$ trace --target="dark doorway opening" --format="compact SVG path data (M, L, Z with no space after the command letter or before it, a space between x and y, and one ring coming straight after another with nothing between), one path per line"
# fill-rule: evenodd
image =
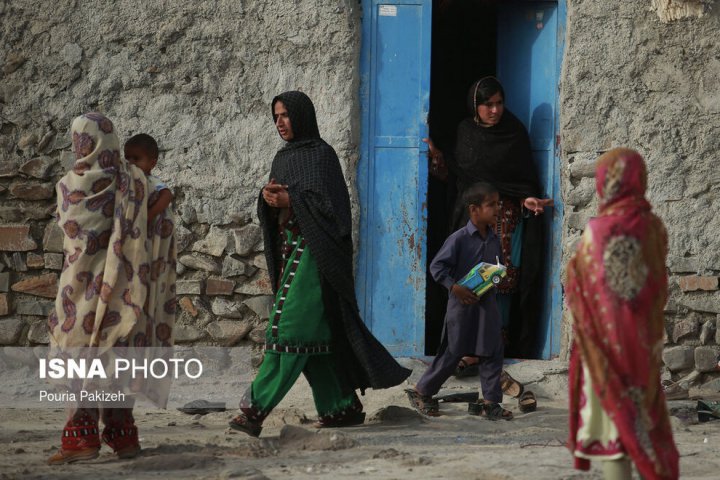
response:
M461 120L467 116L466 95L471 84L479 78L496 73L497 11L496 2L491 0L434 0L432 18L431 79L429 123L429 132L436 146L443 151L450 151L454 148L456 129ZM450 233L450 215L456 194L453 181L446 183L430 176L428 186L427 255L428 265ZM447 291L427 274L425 326L425 355L435 355L439 346L447 301Z

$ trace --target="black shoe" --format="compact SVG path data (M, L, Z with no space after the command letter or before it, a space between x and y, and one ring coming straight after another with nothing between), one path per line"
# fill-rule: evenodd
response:
M704 423L709 421L718 420L720 419L720 402L706 402L698 400L696 408L699 422Z
M251 436L255 437L259 437L262 430L261 424L254 422L248 418L245 414L240 414L234 418L229 422L229 426L235 430L241 431Z
M322 417L313 425L317 428L339 428L359 425L363 424L366 416L365 412L351 412L339 418L334 418Z

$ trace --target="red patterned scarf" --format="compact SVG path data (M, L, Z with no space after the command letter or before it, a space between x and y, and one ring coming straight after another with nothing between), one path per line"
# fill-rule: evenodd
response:
M667 235L661 220L653 214L645 196L647 177L644 161L636 151L618 148L603 154L597 162L596 185L600 201L599 216L590 221L574 256L568 265L566 291L567 304L572 314L574 338L570 367L570 431L569 446L574 452L579 420L582 364L589 369L593 388L605 411L616 425L622 444L643 477L649 479L678 479L678 453L674 443L663 391L660 385L664 328L663 310L667 299L667 278L665 268L667 249ZM589 469L589 461L580 460L578 468Z

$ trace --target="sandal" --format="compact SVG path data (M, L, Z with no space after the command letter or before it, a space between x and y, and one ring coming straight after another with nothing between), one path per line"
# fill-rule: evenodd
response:
M333 414L320 415L318 421L313 425L317 428L339 428L359 425L363 424L366 416L365 412L363 412L363 406L359 399L355 394L355 396L352 403L344 409Z
M697 400L697 404L696 409L698 417L698 422L703 423L710 421L716 420L720 419L720 402L714 402Z
M60 449L47 460L47 465L59 465L94 459L99 456L100 447L89 447L78 450L70 450Z
M518 405L519 409L522 413L527 413L531 412L536 411L537 407L537 401L533 392L531 391L525 391L521 396L518 401Z
M519 382L513 378L510 374L503 370L500 377L500 382L502 391L504 395L510 396L514 398L519 398L522 394L524 390L524 386Z
M320 417L317 422L314 423L315 428L340 428L361 425L365 422L366 413L361 411L362 412L351 412L339 418L333 418L329 416L325 417Z
M138 431L133 422L127 422L123 424L106 425L102 433L101 438L107 445L111 447L119 459L127 459L134 458L140 454L141 448L138 437Z
M416 389L404 389L407 395L411 405L417 412L424 416L433 417L440 416L438 402L430 396L420 394Z
M262 425L251 420L243 413L232 419L229 423L230 427L235 430L241 431L251 436L255 437L259 437L262 430Z
M86 412L80 411L78 417L69 421L63 429L61 444L61 448L47 460L48 465L59 465L97 458L101 447L99 433L96 419Z
M689 392L685 389L684 389L677 383L670 380L664 380L662 383L662 387L665 394L666 400L680 400L689 398Z
M499 403L484 403L482 407L483 416L492 421L499 420L512 420L513 416L512 412L508 410L503 408Z
M461 359L455 371L454 375L456 378L460 378L476 376L479 374L479 362L471 363L466 362L464 359Z

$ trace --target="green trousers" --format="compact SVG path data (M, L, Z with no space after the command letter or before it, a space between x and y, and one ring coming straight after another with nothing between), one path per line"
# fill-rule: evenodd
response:
M354 392L344 396L336 374L332 354L304 355L288 354L266 351L265 357L251 386L251 394L252 406L260 410L266 415L277 406L295 383L301 373L303 373L311 387L317 412L320 417L335 414L351 406L357 397Z

